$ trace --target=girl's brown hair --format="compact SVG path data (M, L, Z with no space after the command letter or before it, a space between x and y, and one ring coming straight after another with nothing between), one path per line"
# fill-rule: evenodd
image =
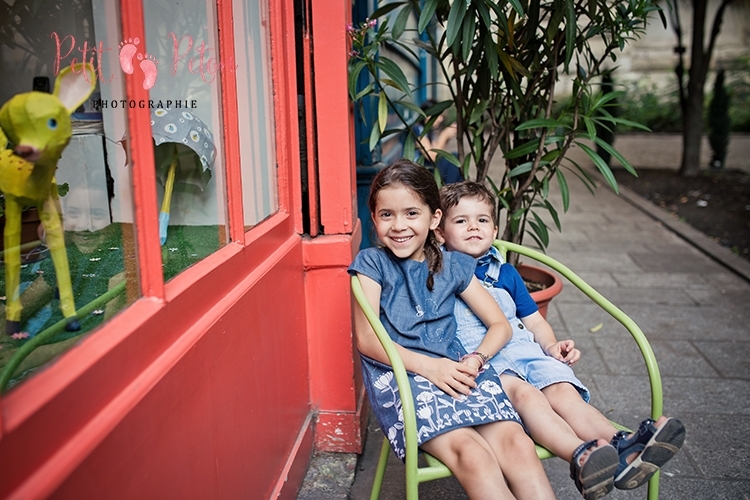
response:
M399 184L415 193L420 200L429 207L432 214L441 208L439 190L432 174L425 167L406 159L399 159L379 172L373 179L368 200L368 206L371 213L375 213L378 192L383 189L394 184ZM442 270L442 255L439 243L433 230L430 229L424 248L429 270L427 281L427 289L432 291L434 284L434 275Z

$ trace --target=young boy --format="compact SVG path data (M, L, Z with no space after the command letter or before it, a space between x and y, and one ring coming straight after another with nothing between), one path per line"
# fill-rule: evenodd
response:
M607 488L632 489L643 484L678 451L684 442L685 428L679 420L662 416L655 422L650 419L644 421L635 433L618 432L605 416L588 404L589 392L575 376L571 368L580 358L581 354L572 340L557 340L549 323L543 318L514 267L502 261L498 251L492 244L498 229L495 219L495 198L484 185L469 181L444 186L441 190L441 203L444 214L439 230L447 249L466 253L478 259L476 275L501 306L513 329L512 340L489 362L500 375L502 385L533 439L560 457L572 461L577 440L589 442L603 439L612 443L619 456L619 462ZM484 334L484 327L459 299L455 307L459 338L469 353L476 349Z

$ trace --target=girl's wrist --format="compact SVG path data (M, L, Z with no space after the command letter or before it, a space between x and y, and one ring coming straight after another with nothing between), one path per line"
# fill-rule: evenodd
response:
M479 362L479 368L478 366L479 373L483 372L490 358L490 357L478 351L473 352L465 355L460 358L460 362L473 358L477 359Z

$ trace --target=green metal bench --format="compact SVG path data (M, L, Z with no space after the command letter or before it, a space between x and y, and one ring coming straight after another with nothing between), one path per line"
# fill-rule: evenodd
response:
M407 500L418 500L418 487L420 483L451 476L451 470L437 459L418 449L415 411L413 399L405 368L398 352L376 313L367 301L358 278L354 276L350 279L354 296L381 343L391 363L401 396L404 425L406 457L405 456L406 496ZM493 243L505 257L508 252L514 252L544 264L562 275L627 329L637 344L645 362L649 377L651 390L651 418L655 420L662 415L663 401L661 379L657 363L651 347L641 329L624 313L564 265L552 258L538 251L513 243L497 240ZM378 500L391 447L384 437L370 499ZM659 488L659 472L649 480L648 491L648 500L657 500ZM551 452L537 444L537 455L543 460L554 456ZM419 466L419 454L421 454L427 466ZM614 422L612 423L619 429L627 429Z

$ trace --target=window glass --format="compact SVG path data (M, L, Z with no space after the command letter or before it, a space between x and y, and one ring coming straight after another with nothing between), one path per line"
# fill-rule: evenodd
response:
M233 0L237 86L243 197L245 227L251 227L278 210L274 116L269 31L268 5L266 1L254 2Z
M168 279L226 244L228 238L223 153L220 78L226 69L219 56L215 3L202 0L157 0L144 3L146 44L129 39L125 41L134 72L148 89L153 106L151 113L152 133L155 143L155 157L164 276ZM120 51L121 59L125 49Z
M101 107L102 99L124 99L122 76L115 54L117 42L112 45L105 34L119 38L119 9L113 2L93 5L91 1L61 0L26 2L0 2L0 66L5 77L0 80L0 180L4 263L0 277L0 391L13 387L72 346L140 295L134 235L130 168L128 164L127 117L122 105ZM79 64L83 59L92 64L86 71Z

